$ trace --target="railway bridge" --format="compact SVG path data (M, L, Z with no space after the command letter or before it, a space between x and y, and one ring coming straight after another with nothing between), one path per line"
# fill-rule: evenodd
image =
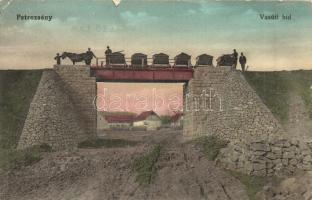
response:
M198 58L195 67L190 64L190 58L184 55L188 60L175 58L172 64L165 55L158 55L161 59L155 58L150 62L144 57L137 60L131 59L130 64L124 60L103 61L97 60L95 65L91 66L81 65L55 65L53 69L44 71L36 92L31 103L18 146L19 149L44 143L51 145L56 150L72 148L76 147L78 143L89 138L96 137L97 113L94 103L97 92L97 82L184 82L183 95L184 112L183 123L183 135L190 138L205 135L217 135L225 140L237 139L245 135L265 137L280 131L280 125L239 71L233 71L230 66L226 67L215 67L210 63L206 63ZM202 57L210 58L205 55Z
M191 63L191 58L188 54L182 53L174 57L174 59L170 59L169 56L163 53L155 54L152 58L148 58L147 55L140 53L133 54L130 58L125 58L124 53L116 52L111 55L107 57L103 58L96 58L96 64L91 67L91 75L96 77L97 82L109 81L126 82L186 82L190 80L193 76L193 67ZM209 56L209 58L203 57L204 54L198 57L197 56L196 66L205 63L208 65L212 65L212 56Z
M92 67L90 70L91 76L95 77L97 82L186 82L192 79L194 70L191 68L147 68L141 69L133 68L135 69L130 68L126 68L122 69L118 68L106 68Z

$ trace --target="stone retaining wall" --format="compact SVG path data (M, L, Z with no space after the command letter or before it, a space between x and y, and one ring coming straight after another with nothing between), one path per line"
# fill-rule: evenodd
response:
M79 65L72 66L74 65L65 66L67 65L55 65L54 68L55 72L60 76L69 95L71 97L76 110L79 114L79 119L85 128L87 134L91 136L95 136L97 123L97 112L94 103L95 98L97 94L97 86L96 82L95 77L90 77L90 67L83 65L79 66Z
M194 77L184 88L184 128L183 132L184 136L193 138L194 137L213 135L219 138L230 142L228 146L222 150L217 159L218 164L226 168L232 170L240 171L246 174L265 176L280 175L291 174L298 170L312 170L312 142L301 142L292 139L288 136L279 122L248 83L240 71L233 71L228 68L202 67L204 68L195 68Z
M196 137L206 135L215 135L222 139L231 140L239 139L248 136L253 136L261 138L265 140L286 134L278 121L256 93L250 86L240 71L232 71L228 68L203 67L201 68L196 68L194 72L194 78L183 88L186 95L184 98L184 126L183 134L187 137Z
M53 149L57 150L75 147L79 141L85 139L84 127L82 127L78 120L79 116L75 109L71 99L63 85L62 81L58 75L52 70L45 70L43 73L36 92L31 103L29 110L18 145L18 149L23 149L35 145L39 145L45 143L50 145Z
M225 168L242 172L246 174L262 176L283 175L290 175L299 170L312 170L312 142L301 142L297 140L280 139L271 141L252 139L241 141L232 141L226 148L222 149L218 156L217 161L221 166Z
M93 103L96 93L96 83L95 78L90 77L90 69L86 66L55 66L54 70L45 70L42 75L39 85L31 103L29 110L18 145L18 149L23 149L35 145L39 145L43 143L49 144L54 150L58 150L75 148L79 142L96 136L96 110Z

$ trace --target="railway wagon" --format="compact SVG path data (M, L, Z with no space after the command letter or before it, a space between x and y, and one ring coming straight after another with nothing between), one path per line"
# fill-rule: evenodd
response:
M227 54L220 56L217 60L217 67L222 66L231 66L235 65L236 60L235 59L233 55L231 54Z
M203 54L199 55L196 59L196 65L194 66L212 66L213 64L213 56L205 54Z
M174 66L177 67L190 67L191 65L191 56L187 54L182 52L183 53L181 53L176 56L175 55L174 62Z
M169 55L162 53L157 53L159 54L154 54L153 57L153 66L169 67L170 67L169 59Z
M148 65L147 62L147 55L142 53L136 53L132 55L131 58L131 65L135 67L146 67Z
M108 57L108 64L113 65L126 65L125 55L119 52L115 52L111 54Z

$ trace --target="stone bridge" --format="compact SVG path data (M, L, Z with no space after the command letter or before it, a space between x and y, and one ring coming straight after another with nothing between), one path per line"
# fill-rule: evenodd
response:
M183 134L186 139L208 135L213 135L231 142L219 154L217 160L223 167L248 174L269 176L274 175L295 173L297 169L312 170L312 143L295 140L287 137L282 127L245 79L241 72L222 67L198 67L193 70L188 70L175 71L171 69L160 71L148 71L144 70L133 72L111 70L101 71L95 71L86 66L55 66L54 69L44 70L36 92L31 103L18 146L21 149L44 143L49 144L53 149L58 150L76 148L79 142L87 139L96 137L96 130L97 114L94 103L97 92L97 81L168 82L184 82L184 107Z
M281 135L283 131L279 123L250 86L239 71L233 71L228 68L222 67L215 68L211 66L186 69L138 70L111 70L91 69L87 66L54 66L54 68L44 71L36 93L33 98L18 146L19 149L42 143L47 143L57 150L77 147L77 143L88 138L96 137L96 123L97 114L94 102L97 92L97 81L106 81L157 82L184 82L184 120L183 133L186 138L190 138L205 135L217 135L222 138L231 140L239 138L245 135L258 136L262 138L267 138L277 135Z

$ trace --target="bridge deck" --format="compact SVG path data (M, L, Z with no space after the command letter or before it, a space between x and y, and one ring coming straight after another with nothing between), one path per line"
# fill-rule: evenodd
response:
M109 81L116 82L186 82L193 78L193 68L178 68L180 67L172 68L165 68L157 67L149 68L151 67L145 68L132 68L104 67L106 68L100 67L91 67L91 75L96 77L96 80L99 82Z

